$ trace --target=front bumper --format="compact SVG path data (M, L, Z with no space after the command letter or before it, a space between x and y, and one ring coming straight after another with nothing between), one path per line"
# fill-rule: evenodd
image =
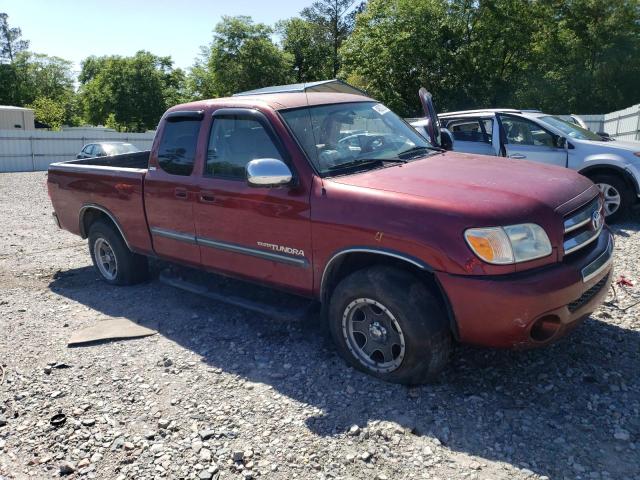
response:
M599 306L606 296L612 277L613 236L605 228L598 238L596 247L587 254L581 254L572 259L546 267L514 274L488 277L452 275L440 272L435 273L448 297L455 318L459 340L464 343L493 347L521 348L539 346L552 342L572 329Z

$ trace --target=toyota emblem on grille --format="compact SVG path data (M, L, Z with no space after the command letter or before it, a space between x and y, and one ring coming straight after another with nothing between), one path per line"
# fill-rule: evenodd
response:
M602 215L600 211L598 210L592 214L591 223L592 229L596 231L600 229L602 227L604 220Z

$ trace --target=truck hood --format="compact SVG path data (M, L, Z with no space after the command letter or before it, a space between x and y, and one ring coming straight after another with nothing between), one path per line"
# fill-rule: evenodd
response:
M548 217L549 209L556 210L591 187L591 181L571 170L527 161L480 155L470 155L450 152L436 154L407 163L331 179L338 183L420 198L435 209L448 212L456 216L466 216L490 224L499 224L503 222L532 221L541 215Z

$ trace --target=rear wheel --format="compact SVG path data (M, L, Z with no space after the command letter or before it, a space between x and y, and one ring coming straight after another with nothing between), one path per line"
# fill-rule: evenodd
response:
M446 316L434 294L421 282L411 274L395 268L376 266L355 272L340 282L331 297L329 309L330 328L339 353L353 367L369 374L390 382L406 384L419 384L433 380L447 364L451 349L451 337Z
M148 263L146 257L131 252L125 243L120 234L111 224L98 220L92 224L89 230L89 250L94 265L101 278L108 283L116 285L130 285L146 280L148 276Z
M627 217L630 211L633 200L633 193L623 179L614 175L606 174L597 174L590 178L598 187L602 193L604 198L604 202L605 216L608 222L612 223Z

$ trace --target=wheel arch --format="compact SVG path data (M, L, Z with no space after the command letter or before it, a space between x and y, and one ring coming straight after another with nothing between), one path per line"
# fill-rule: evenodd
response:
M362 247L353 247L336 252L331 256L324 269L320 286L319 299L325 312L331 294L339 282L350 274L358 270L376 265L383 265L392 266L412 273L417 279L421 281L436 294L447 317L452 335L457 339L458 331L454 313L447 295L437 278L432 267L421 260L395 251Z
M620 177L631 190L636 198L640 193L640 185L638 185L638 181L625 169L616 165L606 164L599 164L597 165L593 165L583 168L577 172L588 178L590 178L595 175L602 174L614 175Z
M97 220L103 219L112 224L116 228L129 250L131 250L130 245L117 218L106 208L95 204L94 204L86 204L80 209L79 216L79 229L81 238L87 238L90 227Z

